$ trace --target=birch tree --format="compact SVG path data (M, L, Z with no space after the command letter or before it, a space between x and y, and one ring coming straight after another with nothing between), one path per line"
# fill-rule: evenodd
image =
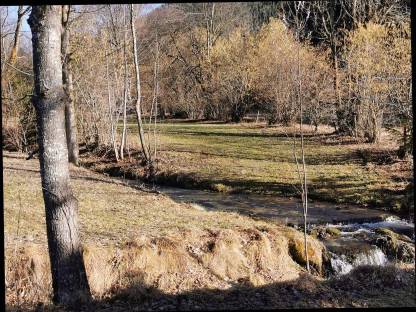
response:
M136 86L136 104L135 106L136 110L136 114L138 126L139 137L141 144L143 155L146 163L149 164L151 163L150 155L146 147L144 135L144 131L142 122L141 109L141 92L140 81L139 66L137 52L137 43L135 30L134 19L134 4L130 4L130 23L133 40L133 49L135 70Z

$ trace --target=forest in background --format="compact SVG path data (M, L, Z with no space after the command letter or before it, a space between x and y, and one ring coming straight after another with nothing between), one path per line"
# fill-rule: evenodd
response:
M412 157L413 147L410 18L410 1L391 0L341 1L167 4L151 9L147 5L29 6L0 7L2 114L5 207L6 297L8 310L34 309L61 310L61 305L85 309L178 309L240 307L302 307L389 306L414 305L414 246ZM31 43L23 22L30 15Z
M249 114L261 116L271 125L277 124L288 125L299 120L298 100L304 104L303 122L313 125L317 130L320 125L332 125L339 134L347 134L371 143L379 142L381 128L387 128L398 135L402 157L412 150L412 97L410 33L410 1L396 0L340 1L165 4L135 19L138 42L138 59L140 71L140 97L142 113L149 122L170 117L238 122ZM70 90L79 142L98 146L105 145L122 155L126 145L126 127L117 127L134 109L137 91L133 76L134 60L131 47L133 40L129 30L130 13L126 5L96 6L72 6L68 15L67 27L70 34L66 60L71 76ZM2 7L2 81L3 147L23 151L30 151L36 141L35 116L31 101L33 72L30 48L19 45L19 30L27 12L20 6L18 20L6 13L7 7Z

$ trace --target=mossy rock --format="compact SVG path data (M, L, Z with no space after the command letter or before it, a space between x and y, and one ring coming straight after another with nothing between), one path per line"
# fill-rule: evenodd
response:
M397 234L391 230L386 228L376 228L375 231L375 233L380 235L387 236L392 238L396 238L397 236Z
M398 234L388 229L384 228L375 228L375 233L381 236L375 239L374 239L372 243L379 247L391 260L397 260L402 261L407 263L411 263L415 261L415 249L414 245L410 239L403 235Z
M310 231L309 235L315 238L321 239L322 240L327 239L330 234L326 231L326 228L322 227L316 227Z
M402 202L399 200L395 200L390 204L391 206L391 210L394 212L400 212L402 209Z
M329 227L325 229L326 233L333 237L337 237L341 235L341 231L338 229L334 227Z
M396 254L397 248L397 234L390 230L385 228L376 228L374 233L381 235L381 237L379 237L373 242L380 248L389 256L395 257L393 256Z
M412 243L412 240L405 235L400 234L393 231L389 229L385 228L376 228L375 231L375 233L381 235L389 237L393 240L400 240L405 242Z
M233 190L231 186L225 185L221 183L216 183L218 184L212 184L211 187L212 190L217 192L224 193L229 193Z
M312 269L314 269L317 273L322 274L322 247L313 239L309 237L307 242L308 246L307 250L309 263ZM300 265L305 266L306 264L306 257L305 253L304 240L299 237L294 237L289 240L289 253L293 260Z
M316 228L314 228L314 230L313 228L309 234L311 236L315 238L318 238L319 232L320 231Z

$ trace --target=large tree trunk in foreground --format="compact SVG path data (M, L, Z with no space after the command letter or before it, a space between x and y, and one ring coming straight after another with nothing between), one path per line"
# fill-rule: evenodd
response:
M64 89L67 96L67 100L65 104L65 118L66 136L68 151L68 161L78 166L79 158L79 151L77 139L77 132L75 112L73 90L71 66L71 55L69 47L69 41L70 31L68 23L70 11L70 5L64 5L62 12L62 23L63 29L61 38L62 68L62 74Z
M60 304L71 305L90 298L90 292L84 265L78 225L78 203L71 190L68 163L68 154L65 129L65 102L67 98L63 89L62 78L61 48L62 12L62 6L33 6L29 22L32 32L33 58L33 64L35 83L35 90L33 100L37 116L38 137L40 168L45 209L48 245L52 274L53 294L53 301Z

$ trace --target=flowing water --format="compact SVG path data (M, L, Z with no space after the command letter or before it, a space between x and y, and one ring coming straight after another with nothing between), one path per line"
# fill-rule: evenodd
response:
M400 234L406 235L413 244L415 239L414 224L398 218L387 212L360 207L353 205L346 205L334 204L326 202L310 201L308 212L308 225L309 231L315 227L334 228L339 230L340 235L335 238L322 240L328 251L333 274L340 275L348 273L355 267L362 265L386 265L390 261L380 248L372 244L373 239L378 235L375 230L379 228L386 228ZM296 227L303 224L303 213L301 200L294 198L283 198L250 194L237 194L215 193L206 191L167 187L159 187L158 190L167 195L177 202L183 202L191 204L197 209L209 211L215 210L236 212L254 217L269 219L279 223Z
M327 227L337 228L340 232L340 236L334 239L325 240L324 243L331 256L330 261L334 275L346 274L354 268L360 265L386 265L389 261L385 253L379 248L373 244L374 240L381 235L376 230L381 228L388 229L399 234L409 242L414 244L415 238L414 224L390 215L382 221L376 222L337 224L328 224Z
M388 260L385 254L378 248L374 246L374 248L365 253L359 253L354 259L350 259L344 254L338 255L334 253L330 253L331 257L330 262L335 275L341 275L349 273L353 268L362 265L384 265L388 263Z

